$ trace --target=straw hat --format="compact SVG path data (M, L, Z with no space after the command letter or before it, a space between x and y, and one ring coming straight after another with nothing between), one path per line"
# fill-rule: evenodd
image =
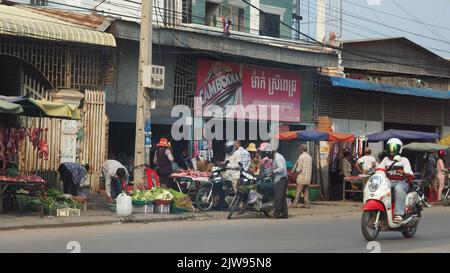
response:
M250 143L247 148L247 151L250 152L257 152L256 144L254 143Z
M158 144L157 143L157 147L170 147L170 144L166 138L161 138Z

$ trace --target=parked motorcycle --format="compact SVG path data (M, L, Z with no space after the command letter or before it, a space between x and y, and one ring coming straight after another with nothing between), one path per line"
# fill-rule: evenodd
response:
M274 207L274 200L273 179L270 177L258 177L248 171L246 171L242 168L242 164L239 163L240 167L240 178L238 182L237 189L238 189L231 203L228 219L230 219L234 213L241 215L247 211L251 211L263 214L267 217L270 217Z
M391 178L398 178L400 174L395 170L393 170L396 162L400 161L401 157L395 156L393 164L386 169L380 168L376 170L375 174L371 176L366 185L364 191L363 212L361 222L361 226L363 235L366 240L371 241L376 239L380 231L400 231L406 239L414 236L416 232L421 216L422 211L424 206L429 206L426 202L424 194L419 186L413 185L408 192L405 200L406 204L405 214L402 222L396 223L393 221L394 217L395 200L391 188Z
M208 182L204 183L198 191L195 198L195 203L197 207L200 211L208 211L214 206L220 205L220 201L225 202L225 204L229 206L233 200L234 194L233 186L231 181L223 178L223 173L227 170L226 163L212 168L212 172L208 180ZM224 201L219 199L224 198ZM223 196L221 198L221 192Z

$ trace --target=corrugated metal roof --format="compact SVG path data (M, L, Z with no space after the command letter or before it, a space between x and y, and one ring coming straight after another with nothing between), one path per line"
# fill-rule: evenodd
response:
M77 12L61 10L59 9L30 6L20 6L35 13L41 14L56 19L75 24L78 26L86 27L95 30L101 31L105 31L111 24L113 18L109 17L86 12Z
M450 99L450 92L440 91L428 89L401 87L394 86L392 85L375 83L361 80L356 80L347 78L343 78L328 76L329 79L332 85L332 86L363 90L370 91L374 91L390 93L403 95L407 95L419 97L423 97L439 99Z
M19 5L14 6L0 5L0 35L9 35L34 38L37 39L52 40L79 43L98 45L104 46L115 47L116 43L114 36L112 34L94 30L88 27L68 22L38 13L32 9Z

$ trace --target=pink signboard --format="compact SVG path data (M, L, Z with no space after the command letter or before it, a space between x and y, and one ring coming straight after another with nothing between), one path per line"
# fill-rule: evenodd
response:
M225 110L231 108L226 106L244 106L246 112L252 112L252 114L245 115L247 119L254 119L266 120L274 119L274 115L271 114L271 107L275 105L279 107L279 121L290 122L300 122L300 103L301 83L300 72L293 70L279 69L250 65L241 65L230 62L226 62L203 59L199 59L197 69L197 96L202 99L202 108L203 116L208 117L216 116L220 113L227 117L236 117L235 113ZM252 109L256 109L257 114L253 113Z

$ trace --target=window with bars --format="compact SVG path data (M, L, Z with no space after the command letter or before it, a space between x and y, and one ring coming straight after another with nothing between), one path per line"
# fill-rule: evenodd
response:
M197 71L196 57L186 52L182 52L178 57L175 71L174 88L174 105L186 105L193 108L194 97L196 92L196 69Z
M48 6L48 1L46 0L31 0L30 4L32 5L39 6Z
M182 0L182 23L192 23L192 0Z
M226 8L224 8L223 15L224 16L232 21L231 28L231 30L242 31L244 30L245 26L245 24L244 9L239 7L230 6Z

